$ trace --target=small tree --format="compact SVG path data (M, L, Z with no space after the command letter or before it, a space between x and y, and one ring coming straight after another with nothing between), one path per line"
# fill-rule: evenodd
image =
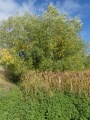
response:
M30 15L29 13L25 13L22 17L18 15L10 17L6 20L2 21L0 25L0 39L2 48L4 48L8 53L11 57L12 58L7 58L8 56L5 52L5 51L2 52L1 59L1 63L7 68L15 74L20 74L25 71L29 69L50 70L75 70L84 69L85 56L84 53L84 43L82 39L79 35L80 31L82 27L82 24L79 18L71 19L66 16L66 14L60 14L58 10L53 6L55 5L50 4L47 9L42 15L43 16ZM7 56L4 61L3 57L5 57L5 55Z

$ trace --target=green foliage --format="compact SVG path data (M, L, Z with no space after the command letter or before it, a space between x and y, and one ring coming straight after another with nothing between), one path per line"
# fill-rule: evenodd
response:
M0 25L0 43L2 47L2 48L6 48L6 49L9 53L11 57L7 60L3 62L2 58L0 62L15 74L21 74L29 69L49 70L55 71L59 69L60 70L81 70L85 68L84 61L85 63L84 47L84 43L82 39L79 35L80 31L82 27L82 24L79 18L71 19L66 16L66 14L60 14L58 10L53 6L55 5L50 4L46 11L44 12L42 16L31 15L27 13L26 13L22 16L17 15L10 17L6 20L2 21ZM11 60L12 57L13 63ZM3 55L2 54L1 59ZM7 59L7 58L8 57L4 58Z
M0 120L47 120L45 119L50 120L89 120L90 118L90 103L85 96L79 96L76 94L66 93L54 92L53 90L53 96L49 96L49 94L47 93L39 93L35 96L34 96L31 94L29 95L27 100L26 100L23 98L21 98L20 93L18 90L12 90L6 93L1 96L0 97Z
M86 56L86 60L85 65L86 69L90 69L90 54L87 54Z

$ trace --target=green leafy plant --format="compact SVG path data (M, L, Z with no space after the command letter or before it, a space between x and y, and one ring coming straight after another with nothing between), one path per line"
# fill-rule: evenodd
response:
M10 91L5 93L3 96L0 96L0 120L20 120L47 120L45 119L50 120L83 120L81 119L89 120L90 118L90 102L87 98L87 97L80 95L82 96L78 96L78 94L73 94L66 92L68 93L62 93L58 91L52 91L53 95L54 96L50 96L50 94L43 92L38 92L35 97L34 94L29 94L27 101L24 97L22 98L21 99L20 91L15 89L14 89Z

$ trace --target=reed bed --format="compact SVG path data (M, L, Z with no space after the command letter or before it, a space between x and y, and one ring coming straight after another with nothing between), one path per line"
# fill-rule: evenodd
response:
M77 72L73 71L57 72L46 71L42 72L34 71L28 71L28 72L24 74L21 78L21 89L26 91L27 95L30 92L32 92L36 94L38 90L42 91L47 90L45 91L50 91L51 89L63 91L68 91L80 94L82 93L86 94L90 96L90 71L85 71Z

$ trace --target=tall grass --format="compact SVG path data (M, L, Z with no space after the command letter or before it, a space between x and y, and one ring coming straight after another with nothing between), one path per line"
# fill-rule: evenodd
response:
M21 88L26 94L27 95L29 94L27 93L32 93L36 94L39 90L41 91L45 91L50 92L50 90L55 89L53 90L68 91L80 94L84 93L85 94L89 96L90 96L90 71L72 72L74 71L58 72L50 72L52 71L46 72L47 71L43 72L33 71L29 71L23 75L21 79Z

